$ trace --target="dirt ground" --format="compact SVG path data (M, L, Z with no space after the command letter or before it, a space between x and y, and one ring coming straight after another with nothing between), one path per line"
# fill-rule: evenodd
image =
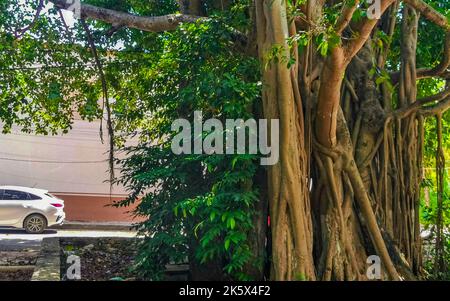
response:
M20 270L16 271L0 271L0 281L30 281L33 273L33 270Z
M80 267L81 281L97 281L120 280L132 281L133 280L139 280L132 269L136 252L135 240L124 238L108 238L86 239L80 240L67 238L61 240L61 270L62 280L68 280L64 276L72 263L67 263L68 256L75 255L80 258Z

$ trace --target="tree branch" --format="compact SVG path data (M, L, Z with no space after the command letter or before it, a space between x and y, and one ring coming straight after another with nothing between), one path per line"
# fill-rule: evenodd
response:
M417 70L417 79L429 78L430 77L439 76L446 72L448 67L450 66L450 24L447 20L447 18L425 2L421 0L402 0L407 4L414 8L430 21L443 28L446 32L446 38L444 48L444 53L442 61L436 67L432 68L424 68ZM399 73L397 72L392 74L392 81L395 85L399 78Z
M158 32L174 30L181 23L191 23L203 18L198 16L179 14L172 14L161 16L146 17L134 15L129 13L112 10L87 4L81 3L81 18L87 18L102 21L110 24L117 25L117 24L128 27L150 32ZM67 0L48 0L57 7L63 9L69 8L74 3Z
M432 106L425 108L424 108L420 111L423 115L428 116L435 115L441 113L441 114L450 109L450 97L447 97L445 100L433 106Z
M352 18L353 14L358 7L360 1L359 0L355 0L353 4L349 5L351 4L346 2L344 4L344 8L337 22L336 27L336 32L339 36L341 34L350 22Z
M25 27L21 29L16 33L15 34L15 38L18 39L22 37L30 28L32 28L37 21L44 6L43 0L39 0L35 14L33 19L30 23L30 24Z
M161 32L174 30L182 23L192 23L201 20L206 20L209 18L196 15L192 15L190 10L188 14L172 14L161 16L154 16L150 17L146 16L139 16L128 13L99 7L87 4L81 3L80 17L90 19L102 21L113 25L113 28L126 27L149 32ZM248 41L247 36L235 29L231 34L231 39L236 45L238 50L242 52L246 52ZM48 0L60 9L67 9L74 3L68 0Z
M374 27L375 27L379 20L375 19L368 19L368 18L363 21L361 21L356 24L356 28L357 36L353 39L347 44L345 45L346 61L349 62L356 54L362 47L368 39ZM381 0L380 6L380 10L381 16L385 12L387 8L393 4L396 0Z
M448 88L443 91L431 96L425 97L420 99L408 106L397 110L392 113L392 117L393 116L400 118L404 118L410 115L410 114L420 110L424 111L425 110L429 110L436 107L440 107L442 103L446 102L448 100L441 102L440 101L450 97L450 88ZM432 102L440 102L435 105L428 107L423 108L423 106L432 103Z
M403 0L404 2L408 4L419 12L426 18L437 25L443 28L445 31L450 32L450 25L446 17L437 11L432 7L423 1L421 0Z
M447 69L450 65L450 32L447 32L445 41L444 46L444 50L443 57L441 61L438 65L433 68L421 68L417 70L417 79L421 79L439 76L443 76ZM400 73L398 71L391 74L391 79L394 86L399 80Z
M417 78L423 78L430 77L438 75L440 75L445 72L450 65L450 33L449 31L446 35L446 39L445 40L443 58L441 62L435 67L430 69L426 68L422 68L417 70Z
M448 79L446 85L446 90L443 92L447 92L445 96L440 100L444 100L432 106L429 106L421 109L420 113L421 113L426 116L441 114L450 109L450 82Z

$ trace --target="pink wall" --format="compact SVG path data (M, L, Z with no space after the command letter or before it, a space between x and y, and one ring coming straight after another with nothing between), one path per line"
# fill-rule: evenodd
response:
M64 200L65 206L66 220L69 221L96 222L130 222L130 223L142 221L142 218L134 218L131 211L136 207L137 203L129 207L115 208L117 207L107 206L117 200L124 199L119 197L113 197L111 198L103 196L98 196L64 195L60 195L56 193L55 195Z

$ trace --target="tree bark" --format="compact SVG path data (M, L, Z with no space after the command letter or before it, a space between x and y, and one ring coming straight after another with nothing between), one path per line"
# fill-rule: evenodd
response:
M145 17L95 6L87 4L81 3L80 10L80 14L81 18L86 18L101 21L115 25L128 27L150 32L159 32L175 30L181 23L191 23L196 21L201 17L189 14L172 14L163 16ZM48 0L51 2L57 7L61 9L68 9L73 3L73 1L67 0Z
M421 0L404 0L401 47L401 71L393 74L393 81L398 84L398 108L393 108L392 94L384 83L378 86L369 71L375 61L380 69L385 66L387 54L375 52L370 46L372 32L384 29L389 36L393 35L399 0L381 0L381 13L392 7L388 19L351 21L359 0L344 8L334 31L344 40L332 48L325 59L317 53L313 39L301 54L296 45L289 45L287 39L296 35L300 30L313 32L323 15L324 0L310 0L300 6L304 18L288 19L288 12L297 1L275 0L254 0L253 4L258 53L262 68L264 118L280 120L280 158L278 164L270 167L267 173L267 196L271 221L271 278L277 280L366 280L367 255L379 255L386 273L383 278L395 280L403 278L411 279L420 275L421 265L421 243L419 233L419 186L422 166L423 116L446 110L450 105L447 90L427 99L417 100L416 79L444 74L450 63L450 27L446 18ZM181 14L153 17L144 17L82 4L81 17L153 32L173 30L182 22L194 22L204 14L202 0L179 0ZM447 32L444 53L441 63L434 68L417 70L415 56L417 45L417 30L419 17L417 11ZM264 212L257 217L259 234L264 233ZM60 8L67 8L71 3L66 0L49 0ZM277 60L268 60L268 55L274 48L281 49ZM261 236L254 243L261 249ZM433 101L440 101L433 106L422 108ZM208 270L193 268L204 273Z
M286 16L286 5L284 0L255 1L258 43L261 65L266 67L262 70L264 87L263 92L263 106L265 119L280 119L280 158L279 163L269 168L268 177L269 212L271 219L272 243L272 255L271 278L278 280L315 280L315 272L312 254L312 228L307 181L307 158L304 146L304 130L302 104L298 86L297 71L295 67L287 68L284 62L267 62L267 52L277 45L281 45L284 58L290 56L286 38L290 35L289 26Z

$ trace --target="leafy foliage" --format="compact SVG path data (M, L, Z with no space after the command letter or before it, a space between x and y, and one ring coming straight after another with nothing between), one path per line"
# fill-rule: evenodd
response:
M99 117L101 113L97 105L99 84L96 80L85 81L89 78L95 78L95 70L89 50L75 44L61 43L61 41L68 41L64 27L61 21L52 15L42 15L25 35L18 37L14 36L31 23L31 15L36 7L32 5L29 9L17 10L18 1L0 1L1 14L0 21L0 121L3 121L3 132L8 132L13 124L20 125L25 132L33 131L39 134L56 133L60 128L66 132L70 129L71 120L75 111L85 118L91 120Z
M234 48L235 29L247 34L251 29L248 11L251 0L236 0L227 10L217 9L217 1L209 0L206 6L210 20L180 26L176 31L158 34L123 28L115 29L110 35L111 25L98 22L88 22L108 83L108 92L112 98L113 124L117 134L115 144L123 155L117 162L121 168L121 175L117 182L128 187L131 196L115 205L123 207L140 200L135 214L148 218L138 227L145 237L138 260L138 269L145 278L162 279L165 264L195 260L199 263L218 260L229 278L248 279L244 266L258 262L251 252L248 241L253 228L254 206L260 199L258 183L252 181L258 171L257 156L241 155L212 156L198 155L174 156L170 147L172 121L180 117L192 121L193 110L201 110L205 118L248 118L258 113L261 86L258 66L255 60L237 53ZM103 117L101 84L84 30L77 21L72 28L68 28L54 7L34 21L38 1L0 0L0 117L3 132L9 132L13 124L20 125L23 131L50 134L69 131L75 115L91 121ZM313 43L322 56L328 56L331 50L342 42L333 29L345 5L353 5L353 0L326 4L322 18L310 33L301 32L288 42L291 47L296 43L301 50ZM417 58L417 67L437 66L442 55L444 31L421 17ZM89 0L84 2L104 7L148 16L177 13L178 7L176 0ZM400 25L391 39L377 30L372 40L380 52L391 45L386 70L373 70L378 85L389 83L389 72L397 71L400 64ZM436 194L433 190L435 175L431 169L422 187L428 187L429 196L423 195L421 214L422 224L430 227L436 223ZM434 168L435 126L431 118L425 128L425 168ZM418 82L418 97L435 94L443 88L444 83L433 78ZM288 1L290 19L303 16L297 7L306 1ZM425 1L448 16L449 10L447 1L432 0ZM444 145L448 155L450 149L448 127L450 115L444 114ZM367 17L365 0L352 16L357 21ZM286 50L275 46L267 60L285 60L280 53ZM448 186L446 186L444 212L449 212ZM126 142L134 136L138 143L131 146ZM354 38L351 33L345 33L345 39ZM450 219L447 214L444 221L447 228ZM289 67L294 63L286 58L286 63Z
M158 34L126 28L118 28L112 32L111 25L87 20L107 81L113 116L116 149L126 155L116 162L123 168L119 181L130 190L130 197L116 205L125 206L140 199L136 214L149 218L139 226L145 236L138 262L138 268L146 278L159 279L167 263L194 260L201 262L217 259L223 262L224 272L233 278L245 279L244 267L256 260L249 249L248 236L252 229L253 207L258 198L258 189L252 181L257 169L256 156L240 155L212 156L196 155L174 156L170 148L171 122L180 116L192 121L193 110L202 110L204 118L250 118L260 96L259 68L256 60L237 54L233 44L235 29L249 31L248 0L239 0L226 10L216 9L217 3L210 1L206 7L210 20L180 26L176 31ZM34 16L40 1L27 1L26 6L18 0L0 0L0 117L4 132L8 132L13 124L19 125L23 131L44 134L55 134L69 131L75 114L89 121L103 117L101 81L83 27L76 21L72 27L67 26L57 10L50 7L35 20ZM99 6L148 16L177 13L178 5L176 0L137 1L133 0L92 0L83 2ZM133 136L138 142L132 146L126 144Z
M252 106L258 99L260 91L257 62L252 59L242 57L232 52L229 47L230 33L227 28L215 21L192 24L183 24L177 31L160 35L159 39L164 41L159 52L142 72L124 81L124 85L134 85L138 80L139 106L138 112L145 111L147 116L140 115L141 143L137 146L123 148L127 152L124 160L117 161L122 167L122 176L120 180L131 192L130 197L116 205L124 207L141 197L136 214L147 216L148 220L140 225L141 233L147 236L138 263L144 277L155 279L161 279L166 264L184 262L188 258L203 263L216 259L226 262L223 267L225 273L236 279L248 279L243 270L245 265L255 260L248 244L248 236L252 229L253 205L258 199L258 191L252 181L257 169L257 156L245 155L174 155L170 147L171 139L175 133L171 132L170 126L173 120L182 117L192 121L193 110L201 110L205 118L231 119L251 117ZM118 99L129 99L128 95L121 96L121 91L130 91L122 88L117 95ZM195 256L189 255L195 245Z

